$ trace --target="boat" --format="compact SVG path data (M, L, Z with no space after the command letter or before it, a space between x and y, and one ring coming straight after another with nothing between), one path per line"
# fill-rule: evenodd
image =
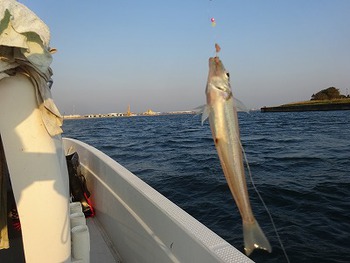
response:
M91 198L96 214L93 219L87 219L90 228L89 220L102 234L107 244L110 244L109 249L116 260L111 262L220 262L253 262L242 253L205 226L121 165L97 149L80 141L73 139L63 138L64 149L73 149L78 152L83 173L86 179L88 187L92 194ZM92 239L91 250L93 260L95 246Z
M13 0L4 0L0 8L0 27L4 29L0 38L0 226L0 262L25 262L29 263L52 262L105 262L148 263L184 262L195 263L232 262L254 262L241 252L114 160L95 148L83 142L73 139L61 137L62 118L51 97L52 72L49 66L52 60L51 54L53 50L48 47L48 27L23 5ZM66 156L75 151L79 157L79 169L86 182L86 186L90 193L89 203L94 211L93 216L85 218L81 202L72 202L70 184Z
M84 248L78 248L89 253L83 258L73 258L72 262L150 262L196 262L200 263L227 262L253 262L253 261L205 226L121 165L102 152L91 146L75 139L63 138L62 142L66 152L74 150L79 154L81 173L85 176L88 188L91 193L90 199L95 211L95 216L86 220L89 236L89 244ZM21 242L17 240L19 251L12 247L12 252L5 254L0 250L0 262L10 262L9 257L17 256L13 262L24 262L18 261L18 255L23 255ZM72 255L76 254L72 248Z

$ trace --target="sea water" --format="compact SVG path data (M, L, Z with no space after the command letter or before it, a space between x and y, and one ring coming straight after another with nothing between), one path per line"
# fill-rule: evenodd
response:
M291 262L338 262L350 262L350 111L329 111L323 112L269 113L253 112L249 114L239 113L241 137L255 184L269 209ZM225 180L207 121L202 127L200 116L190 115L169 115L165 116L129 117L71 120L64 121L64 136L81 140L95 147L110 156L237 248L243 252L243 240L241 219ZM254 214L271 243L273 250L271 254L264 251L255 251L250 257L257 262L286 262L269 217L248 179L248 189Z

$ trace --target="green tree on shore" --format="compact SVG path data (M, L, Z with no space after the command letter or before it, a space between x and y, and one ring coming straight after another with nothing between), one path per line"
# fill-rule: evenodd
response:
M330 87L326 89L324 89L322 90L317 93L312 95L311 98L311 100L329 100L346 98L346 96L340 94L339 89L338 89L334 87Z

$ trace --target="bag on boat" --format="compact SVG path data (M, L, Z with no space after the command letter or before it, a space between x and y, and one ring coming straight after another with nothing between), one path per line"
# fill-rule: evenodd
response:
M6 179L7 168L6 163L5 156L2 145L1 136L0 137L0 250L9 248L8 226L7 225L7 177Z
M86 217L90 217L94 216L94 210L89 199L90 195L91 195L87 187L85 177L81 174L79 165L79 157L77 152L66 156L67 165L69 177L69 184L71 196L73 202L81 202L83 211Z

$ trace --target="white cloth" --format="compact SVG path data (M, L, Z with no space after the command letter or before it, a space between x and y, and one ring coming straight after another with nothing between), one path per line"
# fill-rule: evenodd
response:
M50 31L46 24L36 16L33 12L23 5L13 0L0 0L0 79L11 76L11 74L22 73L29 77L36 89L37 102L42 114L42 120L49 134L53 136L63 133L61 128L63 119L52 98L49 83L51 80L52 72L50 66L52 59L49 46L50 36Z

